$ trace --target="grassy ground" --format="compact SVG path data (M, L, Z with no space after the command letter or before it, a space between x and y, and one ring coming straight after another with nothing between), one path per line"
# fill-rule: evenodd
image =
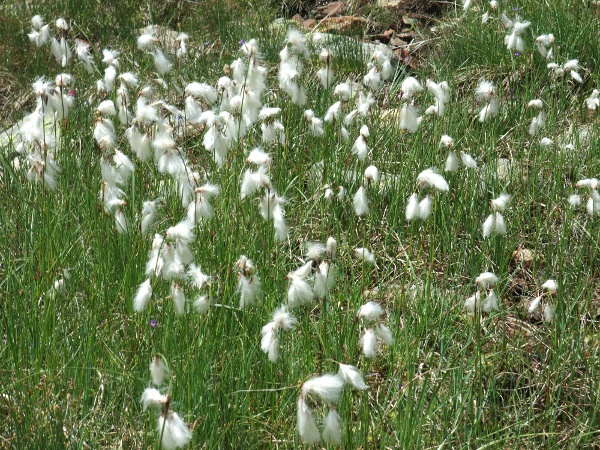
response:
M345 390L336 408L342 418L345 448L596 448L600 443L600 312L599 219L586 214L587 191L574 188L576 181L600 174L598 112L588 110L583 100L600 87L597 7L590 3L561 0L548 4L531 1L499 5L497 12L477 1L464 16L460 6L430 34L430 56L413 76L448 82L453 93L444 117L425 116L416 134L401 130L390 112L402 108L400 84L408 74L400 66L393 80L377 91L371 112L348 127L351 142L342 140L339 123L325 124L323 137L312 136L302 115L308 107L321 119L336 98L314 78L320 63L315 53L307 63L302 80L309 94L306 107L295 106L277 85L277 63L287 30L268 26L276 13L267 5L225 5L220 2L168 2L160 8L126 2L38 3L35 10L19 5L2 7L2 74L18 87L66 71L74 74L76 102L66 121L56 122L61 138L53 154L61 168L56 191L28 182L26 157L14 158L12 143L1 149L0 224L0 300L2 304L0 358L0 448L159 448L154 411L143 412L140 398L150 379L148 364L159 353L170 367L171 408L180 414L193 432L189 448L293 448L302 445L297 431L296 406L301 384L310 377L339 370L337 362L356 365L364 374L368 391ZM192 250L195 260L211 278L208 289L212 304L208 314L197 314L191 305L196 292L188 288L187 314L175 314L169 280L153 279L153 297L144 311L135 314L132 301L144 274L152 237L139 232L142 201L162 197L155 232L163 234L186 216L174 182L151 161L136 161L124 135L125 127L115 118L120 147L137 164L124 188L130 233L118 233L114 217L105 213L97 195L101 185L100 150L92 136L99 102L94 82L103 75L101 49L111 46L122 51L120 72L135 71L142 86L155 75L151 58L135 48L139 30L152 22L190 33L191 58L164 77L169 87L156 91L167 102L183 110L182 87L193 80L214 84L240 52L240 40L258 39L269 87L262 104L280 107L287 143L264 146L274 159L269 171L272 187L284 197L289 239L276 243L271 222L260 218L255 197L239 199L248 150L262 144L259 123L230 149L225 166L219 168L202 144L203 131L189 129L177 140L193 170L221 188L213 202L214 217L196 227ZM261 329L286 299L288 273L303 265L306 242L325 242L330 235L338 241L337 280L327 298L292 310L298 325L280 334L280 360L273 364L261 350ZM51 23L61 15L71 20L71 38L86 38L93 46L97 71L88 75L79 62L60 69L46 45L37 51L27 38L31 15L38 13ZM355 317L360 306L370 299L383 305L394 340L390 347L381 346L375 359L365 358L358 341L365 326ZM435 166L450 184L450 192L434 193L433 211L426 221L406 222L405 208L419 172ZM553 77L532 42L541 33L554 33L556 63L578 58L583 83ZM499 312L467 314L464 300L476 292L475 279L484 270L498 275ZM240 310L235 263L242 254L251 258L262 281L262 296L254 305ZM357 44L330 44L337 81L358 80L367 72ZM519 56L505 47L500 12L513 19L517 13L533 23L523 35L528 47ZM489 201L504 192L512 196L505 214L507 234L483 239L481 226L491 210ZM474 91L482 78L494 82L501 109L496 117L480 124ZM556 310L553 322L532 319L526 309L547 279L558 280L558 294L546 297ZM380 188L366 184L371 213L357 218L351 201L371 163L389 180ZM438 144L443 133L454 137L454 149L474 156L479 168L443 173L448 150ZM10 96L22 106L5 108L4 123L19 119L34 109L34 96ZM350 151L362 124L370 128L369 157L362 163ZM534 98L543 99L546 125L533 137L527 131L537 111L525 107ZM323 199L325 184L346 187L346 200L329 203ZM374 266L355 259L353 248L368 247L375 255ZM424 92L415 101L422 112L434 99ZM311 402L320 427L326 404ZM584 205L573 209L566 199L581 192ZM480 16L488 9L492 19L483 25ZM541 146L541 137L553 139L553 146ZM524 248L532 259L514 258ZM53 288L61 278L65 289Z

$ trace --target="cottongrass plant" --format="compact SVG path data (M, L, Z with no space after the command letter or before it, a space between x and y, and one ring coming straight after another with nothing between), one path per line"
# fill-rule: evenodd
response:
M335 409L334 404L338 403L341 397L344 385L349 384L357 389L363 390L367 388L361 375L355 367L348 365L341 364L338 374L327 374L308 379L302 385L297 404L297 418L298 432L302 441L308 445L319 443L322 439L327 444L338 446L342 444L342 419ZM329 411L323 420L323 430L321 434L309 402L314 403L318 400L329 405Z
M497 198L493 199L490 203L492 213L487 217L482 226L483 236L487 238L494 234L499 235L505 235L507 231L506 223L503 214L510 201L510 196L504 192Z
M522 36L532 23L528 21L524 21L518 16L513 20L509 19L506 15L502 14L501 19L503 26L511 33L505 37L504 42L508 50L519 52L523 52L525 49L525 42L522 37Z
M239 307L242 309L254 303L261 294L261 283L260 278L251 259L247 258L246 256L242 255L235 264L235 266L238 271L238 284L237 289L240 295Z
M380 340L384 345L389 346L393 345L393 336L391 331L383 322L385 312L380 304L370 301L360 306L357 316L365 328L364 333L359 341L364 356L371 359L376 357L377 347L377 341Z
M156 430L159 438L160 447L169 450L186 447L192 439L192 434L183 419L174 411L170 409L171 402L170 385L167 387L168 394L163 394L160 389L169 374L169 370L162 357L156 355L150 364L150 370L152 382L155 387L147 387L142 394L141 401L144 413L149 407L158 413L157 426Z
M407 221L426 220L431 213L433 205L433 197L431 194L427 194L423 199L419 200L419 195L415 192L409 197L405 212ZM449 185L442 175L430 168L422 171L417 177L417 190L427 190L443 192L449 192Z
M268 359L272 362L277 362L280 356L279 349L280 332L284 330L289 330L294 328L298 321L287 311L287 306L283 305L274 312L272 319L274 319L261 328L261 350L268 355Z
M345 156L354 155L361 170L339 179L324 180L323 196L329 201L344 201L345 189L341 184L350 180L359 185L352 202L355 214L379 220L386 210L375 211L367 196L384 184L376 160L389 142L372 138L376 133L373 110L382 98L382 87L395 73L388 54L375 52L364 73L356 74L334 86L334 50L323 46L325 39L316 32L312 38L319 55L316 76L321 86L326 105L311 96L308 72L312 70L306 36L297 31L289 31L280 58L277 89L268 89L268 71L255 40L242 41L238 58L229 64L226 74L213 83L186 80L187 72L178 73L189 53L189 37L181 32L170 52L149 28L138 39L138 49L151 57L158 79L146 81L141 68L135 73L126 71L130 59L109 48L102 51L104 68L88 103L96 107L93 137L100 150L100 201L106 213L114 216L117 232L153 236L143 281L132 299L135 312L145 311L153 297L170 297L177 315L185 313L192 298L194 308L205 314L212 301L207 291L212 279L202 270L205 265L225 274L219 285L230 295L237 280L237 296L229 295L243 309L257 302L264 288L269 299L281 258L293 257L305 217L298 217L294 196L299 189L295 173L282 177L280 168L306 139L329 148L333 135ZM286 303L274 311L271 321L262 327L260 348L272 363L278 362L285 333L297 326L299 316L310 308L312 320L320 312L329 314L329 298L335 295L337 241L330 237L326 243L307 242L301 262L288 273ZM302 385L297 405L298 432L303 443L341 445L344 425L339 412L350 409L339 405L345 383L357 391L369 388L357 367L340 363L337 375L329 374L309 379ZM58 137L46 131L45 118L60 124L75 102L68 93L74 79L64 72L56 78L55 86L43 79L35 86L37 98L36 112L25 121L24 143L21 148L41 155L31 178L50 188L57 185L58 165L51 162ZM257 203L262 218L273 222L277 247L276 269L260 268L261 278L253 262L245 255L232 264L242 252L234 249L218 254L220 229L209 230L207 224L215 215L245 213L248 205ZM427 80L424 85L415 77L403 78L398 129L426 134L439 123L452 126L454 111L449 111L450 83ZM163 448L181 448L193 438L183 419L171 409L170 389L162 388L170 373L163 359L155 357L150 366L152 385L142 395L143 408L157 411L159 440ZM362 336L348 336L343 347L352 350L357 341L366 359L377 357L378 343L394 345L392 332L385 322L385 311L377 302L367 302L357 311ZM435 169L426 169L417 176L417 185L406 206L406 220L428 219L437 192L449 192L449 184ZM464 303L470 313L499 311L495 275L487 271L476 278L476 293ZM550 279L527 309L532 316L541 314L548 323L555 317L552 302L559 286ZM462 167L483 172L471 154L454 150L454 139L444 134L440 143L449 153L444 170L452 172ZM483 123L499 113L499 96L492 82L482 81L476 91L483 108L478 117ZM510 200L506 193L491 201L492 213L483 225L484 237L507 232L502 214ZM529 23L516 19L511 21L504 44L512 51L524 50ZM59 66L70 64L69 24L57 23L57 39L56 60ZM540 111L530 124L529 133L536 136L546 125L542 107L552 105L552 96L544 93L544 102L536 98L527 105ZM387 257L378 242L372 250L347 243L355 257L369 264ZM556 78L567 76L576 84L584 80L577 59L552 67ZM96 70L90 44L75 40L75 53L87 72ZM297 376L298 345L296 341L281 370L275 368L277 377ZM49 30L41 18L35 18L30 38L34 45L44 45ZM590 190L591 215L597 214L597 180L581 180L575 187ZM201 132L200 142L213 161L191 153L189 131ZM378 375L368 374L378 408L386 397ZM551 61L553 38L536 39L539 52ZM290 197L291 233L285 220L284 198L274 189L277 184ZM581 104L592 110L599 108L597 89ZM366 414L364 421L386 420L386 408ZM211 254L198 251L199 242L211 232ZM199 343L217 330L196 330ZM449 237L457 221L451 216L444 225ZM227 378L226 363L219 363L219 381ZM437 247L431 246L431 267L438 263ZM140 185L155 187L160 193L138 192ZM189 322L180 320L175 326L187 333ZM146 168L144 184L133 176ZM305 123L290 127L303 111ZM548 136L541 144L558 142L557 136ZM431 223L431 233L439 233L439 223ZM268 244L260 241L260 252L269 252ZM401 186L408 171L396 175ZM226 400L228 410L235 409L235 401ZM459 201L466 193L458 191L452 193ZM326 164L337 164L337 152ZM244 254L258 251L249 244ZM375 438L366 431L365 443ZM320 409L329 409L324 415L313 413ZM442 249L451 242L442 238ZM477 223L469 230L476 236ZM487 395L489 386L478 392Z
M486 313L490 313L494 311L499 311L498 297L492 287L498 282L498 277L491 272L482 272L475 280L477 290L475 294L465 300L464 307L468 312L473 313L480 309ZM483 294L485 297L482 302Z
M554 279L549 279L541 285L541 293L534 298L530 303L527 309L528 314L532 317L538 319L540 318L540 312L544 321L549 323L553 321L555 316L555 310L551 302L552 298L556 296L558 291L558 284Z
M500 105L495 86L490 82L486 80L482 80L479 84L476 90L476 96L477 100L484 103L484 107L480 110L478 118L481 123L485 122L496 116L499 113Z
M592 218L599 214L600 214L600 195L598 192L599 181L595 178L588 179L583 179L578 181L575 185L576 188L583 189L588 189L589 193L589 197L585 204L587 214ZM575 207L581 205L582 201L581 195L577 194L572 194L568 201L571 206Z

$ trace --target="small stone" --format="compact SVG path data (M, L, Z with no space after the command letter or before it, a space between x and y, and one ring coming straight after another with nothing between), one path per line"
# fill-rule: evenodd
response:
M362 35L367 21L363 18L351 16L343 16L339 17L331 17L323 19L318 25L318 31L323 32L333 32L348 35Z

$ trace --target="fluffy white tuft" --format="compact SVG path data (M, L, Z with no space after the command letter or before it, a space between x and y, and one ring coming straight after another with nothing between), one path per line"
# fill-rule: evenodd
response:
M312 378L304 382L302 386L302 397L307 398L312 396L316 396L324 401L330 403L336 403L340 400L344 384L344 381L339 376L332 374L327 374Z
M357 368L353 366L340 363L339 366L340 366L338 374L346 383L352 386L357 389L362 390L368 389L368 387L364 381L363 376Z
M192 435L188 427L178 414L170 410L166 415L166 419L162 414L158 419L157 426L157 432L160 437L162 433L162 437L161 446L166 450L172 450L184 447L191 441Z
M300 395L297 405L297 418L298 432L302 441L309 445L317 443L321 440L321 436L312 412L301 396Z
M139 312L143 311L147 307L148 302L152 295L152 288L150 278L148 278L140 285L135 296L133 301L134 311Z
M340 416L335 409L330 409L330 410L324 421L323 440L327 443L329 443L337 446L341 445L342 439L342 421Z

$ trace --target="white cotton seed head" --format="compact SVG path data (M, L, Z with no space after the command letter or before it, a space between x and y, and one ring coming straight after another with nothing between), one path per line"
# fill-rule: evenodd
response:
M290 273L291 277L292 276L298 277L302 279L306 279L311 275L312 271L313 264L312 261L305 262L302 266L295 270Z
M498 298L494 291L490 290L487 295L482 305L482 310L487 313L489 313L493 311L499 311Z
M363 78L363 83L369 90L375 91L379 89L381 85L382 79L381 74L376 67L372 67L369 71Z
M262 328L261 349L263 352L267 354L268 358L271 362L277 362L279 355L279 346L277 332L273 322L270 322Z
M310 445L318 443L321 439L321 436L312 412L301 396L300 395L297 406L297 417L298 433L303 443Z
M168 411L166 418L162 415L158 418L157 427L157 434L162 437L161 446L166 450L173 450L187 446L190 441L191 441L192 435L188 427L178 414L172 411Z
M367 322L376 322L380 320L384 313L383 308L377 302L369 301L361 306L358 312L357 317Z
M112 100L105 100L98 105L97 111L103 114L110 116L115 116L116 114L116 110L114 104Z
M287 296L287 303L288 307L293 308L304 304L309 303L313 300L313 291L310 285L306 280L294 275L288 275L289 283L288 291Z
M505 235L507 232L507 228L506 223L503 216L500 212L496 212L495 214L494 233L500 235Z
M312 378L304 382L302 386L302 396L305 398L312 397L310 398L318 397L322 400L329 403L336 403L340 400L344 384L344 381L339 376L332 374L327 374Z
M363 261L369 264L374 264L375 260L375 256L371 253L369 249L365 248L358 248L354 249L354 256L358 259Z
M433 188L439 191L445 192L449 191L449 186L445 179L439 174L435 172L431 169L425 169L419 174L417 178L417 182L420 188Z
M531 315L535 314L538 310L540 306L542 297L540 296L536 296L531 302L528 308L528 313Z
M369 165L365 170L364 175L364 179L375 184L376 185L379 183L380 179L380 175L379 171L376 166L372 165Z
M581 196L576 194L573 194L569 196L568 201L569 205L573 207L576 207L581 205L582 201Z
M203 288L204 284L208 282L210 278L207 274L203 273L200 266L192 263L189 267L186 276L192 286L199 290Z
M551 293L556 293L558 290L558 285L557 281L553 279L548 280L542 284L542 289L544 289Z
M168 375L169 371L164 361L161 357L157 355L152 360L149 366L152 382L156 387L160 387Z
M419 112L416 107L410 104L404 104L400 111L399 118L399 128L402 130L406 130L412 133L416 133L420 125L422 119L419 115Z
M595 110L599 108L600 108L600 92L598 89L594 89L589 97L585 99L585 101L586 105L589 110Z
M355 212L357 216L363 216L369 214L370 210L365 188L362 185L358 190L354 196L353 201L353 205Z
M185 295L183 289L176 283L172 283L171 288L171 294L173 301L175 311L177 315L183 315L185 312Z
M329 255L330 258L335 258L337 249L337 242L334 238L330 236L327 240L326 245L326 250Z
M575 185L578 188L582 188L597 189L599 185L599 180L595 178L590 178L592 179L583 179L578 181Z
M486 219L483 224L482 226L483 238L487 238L494 232L495 228L495 216L494 214L490 214Z
M334 74L332 67L328 65L328 66L320 68L317 72L317 76L320 82L324 89L329 89L332 85L335 79Z
M444 170L447 172L455 172L459 169L461 164L461 160L458 156L454 151L450 151L446 160Z
M495 285L498 281L498 277L494 274L491 272L483 272L475 279L475 283L485 289Z
M479 307L480 298L480 294L478 291L476 294L466 299L464 305L465 309L471 313L474 313L477 308Z
M330 187L326 187L323 195L324 199L330 202L332 201L334 197L334 193L332 189Z
M448 148L452 146L454 142L454 140L451 136L447 135L442 135L440 142L440 145L443 146L448 147Z
M527 105L528 108L533 108L542 109L543 107L543 103L541 99L532 99L534 100L530 100Z
M195 309L199 314L203 314L207 313L210 307L210 300L209 296L205 295L198 295L194 301L193 305Z
M334 94L335 96L339 96L341 100L346 101L348 101L355 93L355 89L353 89L353 85L351 83L347 82L348 83L341 83L334 87Z
M305 256L310 260L316 261L320 261L322 257L326 250L326 246L321 243L317 242L306 242L306 251Z
M149 407L156 407L161 408L167 401L167 396L160 393L157 389L153 388L146 388L143 392L141 399L142 404L144 413Z
M345 383L349 384L356 389L363 390L369 389L364 381L363 376L357 368L353 366L340 363L339 366L338 376L339 376L343 379Z
M121 234L125 234L128 233L129 229L129 225L126 217L122 209L118 209L115 213L115 222L117 230L117 232Z
M362 348L363 353L366 358L376 358L377 338L375 332L372 328L368 328L360 339L359 344Z
M476 89L476 95L479 100L489 100L495 93L495 89L494 85L490 82L483 79L478 85Z
M472 169L476 169L477 167L477 163L474 159L473 157L466 153L461 151L460 153L461 155L461 161L463 165L467 168Z
M500 107L499 101L496 97L492 97L488 103L480 110L479 115L479 122L483 123L494 117L498 114Z
M359 131L360 135L364 137L364 138L368 138L370 137L370 133L369 129L367 125L362 125Z
M324 442L327 443L338 446L341 445L342 439L342 421L340 416L335 409L330 409L330 410L324 421L323 438Z
M491 201L491 207L493 211L497 211L504 212L507 206L510 201L510 195L506 194L507 193L502 193L500 196L492 200Z
M272 157L267 153L263 151L260 147L255 147L257 148L252 149L249 154L247 158L247 162L258 165L266 165L266 166L270 165L272 161Z
M144 33L138 37L137 42L138 49L142 50L143 51L150 50L158 43L158 39L155 37L149 32Z
M409 198L406 208L406 221L413 221L419 219L419 212L420 212L418 195L414 192Z
M139 312L143 311L147 307L148 302L152 295L152 287L150 282L150 278L148 278L140 285L134 298L133 305L134 311Z
M168 73L171 69L173 65L166 57L162 51L158 48L156 48L153 53L154 59L154 64L157 71L160 75L164 75Z
M355 141L352 149L352 153L357 156L360 161L365 161L367 157L368 153L368 147L366 142L364 136L360 135Z
M173 241L180 241L185 243L189 243L194 240L195 236L191 228L192 226L188 221L182 221L177 224L167 229L166 234L167 238Z
M39 30L43 25L44 27L44 21L41 15L34 15L31 20L32 25L35 30Z
M288 238L288 228L286 223L284 214L282 206L278 203L273 210L273 223L275 231L275 240L278 242L285 242Z
M341 101L337 101L332 105L329 108L327 112L324 117L324 122L329 123L339 119L341 111Z
M297 320L288 312L285 305L283 305L274 311L273 318L273 323L277 328L282 329L291 329L297 324Z
M421 220L426 220L429 216L431 214L433 203L433 199L431 195L427 195L426 197L419 202L418 218Z
M329 289L328 282L328 263L325 261L321 263L319 270L315 275L313 286L313 290L316 298L320 299L324 299L327 295Z
M590 197L587 202L586 205L586 211L589 216L592 217L600 213L600 202L594 200L594 198Z
M239 304L240 310L256 302L261 293L261 285L260 278L257 273L253 275L248 277L240 275L238 282L238 291L240 294L240 300Z
M545 47L549 47L550 46L554 43L555 39L553 34L543 34L539 36L535 39L536 43L541 45Z
M546 304L543 310L543 315L544 321L549 323L553 321L554 319L555 314L554 309L550 303L549 303L547 304Z
M410 99L417 93L423 91L423 87L417 79L413 77L408 77L404 79L401 85L401 89L403 93L402 99Z
M374 330L376 335L378 339L382 340L385 345L390 346L393 344L393 336L391 330L385 325L381 323L379 323L375 326Z

